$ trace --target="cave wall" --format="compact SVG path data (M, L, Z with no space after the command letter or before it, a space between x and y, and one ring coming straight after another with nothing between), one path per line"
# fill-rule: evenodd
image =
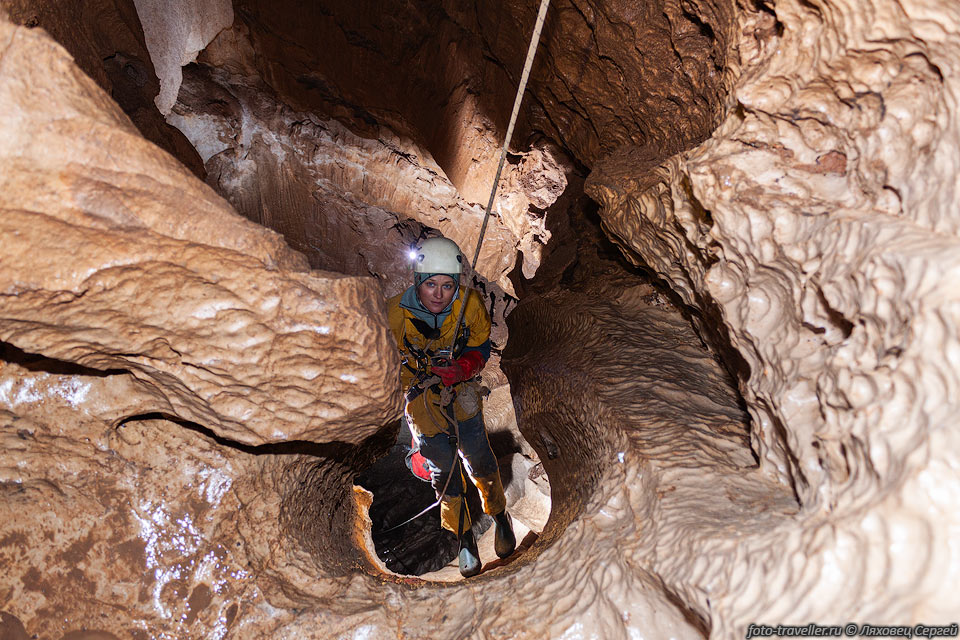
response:
M568 326L558 310L572 310L574 333L532 344L570 360L528 360L527 409L553 405L598 442L552 437L566 455L578 449L598 467L574 506L560 513L541 545L517 566L444 590L374 575L377 564L345 547L324 548L303 524L302 513L281 498L315 485L337 511L337 534L363 536L363 495L349 496L343 451L318 469L298 451L251 451L223 445L223 437L253 445L299 439L360 441L394 415L397 398L378 288L368 280L307 271L307 262L275 234L249 223L164 153L143 142L119 108L40 31L0 25L0 106L3 263L1 340L7 342L0 386L3 427L3 551L5 610L52 637L84 626L123 635L131 625L180 634L183 614L205 629L240 628L259 635L381 633L501 636L520 628L531 638L598 630L606 637L742 637L748 622L952 622L960 573L957 550L957 307L951 285L957 271L955 200L957 9L945 2L783 2L720 8L665 5L680 13L735 16L736 24L680 29L715 53L696 73L725 68L711 91L723 103L711 138L685 152L710 125L678 146L652 144L643 124L611 118L627 132L582 137L555 127L579 163L594 161L587 189L602 204L603 226L632 259L655 270L713 328L717 348L743 358L734 371L750 414L750 436L761 467L751 468L733 396L710 392L695 398L696 377L670 388L637 374L628 353L614 362L602 336L647 352L623 317L683 335L679 317L650 313L629 290L597 307L555 297L526 313L530 325ZM576 389L576 349L592 352L616 386ZM257 69L272 83L261 32L248 49L235 37L240 69ZM712 362L710 353L684 347L666 350L645 369L695 361ZM583 2L575 6L586 25L634 34L618 20L593 21ZM187 451L203 461L169 477L149 467L175 468ZM37 579L39 567L79 587L72 591ZM128 566L112 565L107 550L126 541ZM331 113L356 125L356 104L341 102ZM204 470L231 466L231 490ZM689 400L682 422L669 417L677 398ZM531 420L531 441L556 415ZM117 608L101 624L97 608L104 600ZM733 437L704 434L720 420ZM15 524L27 513L33 541ZM537 104L549 104L546 90L534 84ZM601 67L611 73L622 62L601 57ZM118 533L118 538L85 538L90 531ZM406 125L410 141L422 140L418 126ZM199 422L209 433L183 427L184 420ZM71 615L54 621L50 612L66 607ZM102 580L105 564L121 588ZM143 417L158 411L178 420Z
M139 414L160 411L200 423L232 439L253 444L288 439L361 439L396 414L395 355L389 345L380 291L371 281L309 270L306 260L273 232L247 221L169 155L143 139L117 105L74 65L67 52L40 32L3 22L5 48L0 69L0 130L5 141L0 153L0 223L4 240L3 320L0 339L24 351L101 370L130 370L141 386ZM382 350L386 356L373 366L360 363L369 350ZM324 387L336 392L331 396L316 395Z
M359 136L335 120L294 110L257 76L223 71L239 56L234 46L221 41L237 35L226 31L200 65L188 66L178 101L168 120L185 133L201 152L210 185L246 217L279 232L317 268L376 277L389 297L411 284L408 249L429 234L439 232L457 242L469 260L473 257L485 209L464 199L428 154L383 126L370 138ZM564 153L543 143L518 156L504 171L496 214L490 219L475 271L501 291L513 293L509 277L521 251L523 272L532 278L549 237L544 213L565 190L569 168Z
M622 631L624 614L630 627L689 639L698 634L650 575L625 574L610 591L604 547L621 535L623 522L604 516L606 496L583 496L587 513L607 519L603 544L586 544L593 526L584 520L562 545L533 552L502 576L516 584L553 585L552 618L531 623L531 612L540 613L544 594L538 589L487 588L496 575L443 592L409 579L376 575L376 561L358 552L365 525L362 494L351 495L346 453L300 447L257 449L278 441L360 441L396 414L396 363L385 337L380 293L372 281L307 270L307 262L275 234L244 220L166 154L141 139L117 106L44 33L3 23L0 69L1 132L10 143L3 158L4 270L2 408L3 555L3 624L54 637L76 632L109 636L243 634L271 636L402 632L409 637L501 635L515 629L557 636L581 621ZM542 185L531 179L526 186L533 196Z
M391 292L397 285L384 275L396 271L399 254L381 255L365 239L364 226L390 227L391 243L407 244L423 233L418 224L443 232L471 254L480 224L478 206L486 202L534 14L528 6L420 2L384 4L323 2L306 5L238 2L233 13L220 2L187 3L164 9L145 0L137 5L150 53L162 65L160 107L201 152L210 183L246 216L281 232L319 268L336 263L347 273L376 275ZM544 214L565 187L572 161L582 168L617 150L642 149L654 163L703 139L719 120L717 105L727 91L723 72L733 19L729 4L652 2L640 8L606 3L558 2L551 7L513 146L516 151L499 186L500 195L478 267L481 276L510 295L514 286L508 278L518 249L524 278L534 275L550 236ZM180 66L194 59L217 73L191 71L196 88L184 87L175 105L169 93L181 83ZM643 47L617 47L621 41L643 42ZM358 157L344 157L343 148L357 148ZM283 156L283 166L275 166L271 158Z
M794 490L804 510L799 526L814 546L795 533L769 556L768 576L791 561L774 562L774 553L806 567L790 578L794 597L751 589L730 597L735 604L720 621L725 636L754 619L822 619L838 610L862 619L948 621L958 604L947 585L957 582L960 560L955 549L957 474L957 306L952 284L957 274L956 157L958 135L956 66L960 15L952 3L820 1L741 6L740 72L721 125L707 142L656 167L651 175L630 177L628 167L614 161L590 175L587 191L601 203L604 226L634 261L650 266L690 305L723 322L717 342L731 345L744 359L739 385L751 413L753 444L766 471Z
M281 232L320 269L338 262L340 271L375 274L391 293L398 285L389 274L398 272L399 254L382 254L383 246L409 244L427 228L439 230L472 255L480 223L479 206L486 202L534 17L532 6L419 2L278 4L238 1L233 26L218 33L198 59L204 69L195 71L169 117L201 151L211 184L246 216ZM621 149L644 149L654 163L703 139L719 120L717 105L727 90L722 73L734 17L729 4L658 2L636 7L608 3L556 2L550 9L513 147L477 271L509 296L514 293L509 274L519 249L523 277L533 278L550 235L545 213L566 186L566 174ZM187 22L176 29L187 32L212 2L162 21L144 13L148 42L169 42L170 20ZM369 227L389 227L388 243L367 243ZM618 47L621 41L643 42L643 47Z
M117 104L75 64L69 53L41 30L0 22L0 236L3 248L0 306L0 583L2 635L52 637L223 637L242 628L265 634L291 621L301 600L341 602L353 583L342 574L376 569L363 550L362 501L350 491L350 445L268 445L277 442L362 442L398 415L397 356L390 345L381 292L373 281L314 270L275 233L245 219L172 157L143 138ZM347 605L326 612L346 619L354 609ZM270 602L290 609L278 616Z
M177 129L167 124L153 101L159 91L159 82L154 67L154 62L144 40L144 34L135 4L130 0L98 0L79 3L66 3L43 0L1 0L0 8L14 24L45 30L69 52L80 68L115 100L145 138L169 152L199 177L205 176L202 162L191 144Z
M249 31L259 74L298 109L331 114L362 134L382 124L427 150L467 201L485 203L536 15L536 3L378 2L283 4L245 0L236 3L237 18ZM558 0L551 4L513 145L522 152L533 135L546 135L571 152L583 165L590 166L601 156L627 144L656 148L663 158L705 138L717 123L716 104L726 89L721 81L733 20L730 3L660 1L640 3L613 3L577 0Z

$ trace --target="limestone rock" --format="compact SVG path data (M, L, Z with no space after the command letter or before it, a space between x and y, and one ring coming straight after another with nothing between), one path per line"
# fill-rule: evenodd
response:
M188 69L185 85L169 121L183 131L201 153L213 187L247 217L280 232L318 268L331 268L356 275L376 275L389 296L410 285L407 250L431 228L454 240L472 261L484 214L483 207L464 200L429 154L422 153L412 142L380 126L372 139L358 136L336 121L292 110L257 77L231 76L204 65ZM550 237L544 226L545 212L565 190L567 168L559 151L543 145L520 156L523 160L505 170L494 214L487 228L477 266L478 274L510 294L514 287L506 276L513 269L518 248L524 255L523 274L532 277L539 262L540 249ZM229 58L222 43L218 61L236 60L238 53Z
M70 53L79 67L118 103L144 137L173 155L198 176L204 177L203 166L195 150L180 132L166 123L153 101L159 91L159 85L133 0L87 0L81 3L64 3L53 0L1 0L0 13L6 12L11 22L31 28L42 28Z
M468 202L486 202L533 26L538 3L474 3L448 2L395 4L369 1L305 6L256 0L237 1L237 12L250 34L260 75L298 109L328 113L363 133L384 125L428 151ZM522 151L532 133L544 131L589 167L604 154L627 144L647 144L659 149L662 158L706 137L717 123L715 106L729 88L721 84L735 25L731 3L679 2L613 3L578 0L552 3L513 145Z
M233 21L233 8L230 0L209 0L202 2L191 0L164 1L150 0L134 0L143 30L147 48L157 69L160 85L160 91L156 98L157 107L162 114L168 115L176 100L182 78L181 68L196 59L197 54L205 48L220 31L229 27Z
M524 299L510 317L511 340L503 356L524 437L536 447L551 483L552 512L538 544L549 544L536 562L558 562L581 575L575 586L564 582L580 600L559 591L550 637L562 637L565 626L579 619L610 637L647 633L657 637L697 635L696 628L710 627L708 607L683 608L683 615L696 626L673 622L677 629L653 624L642 610L651 606L665 622L675 614L652 594L633 591L648 580L647 571L661 577L731 556L717 551L724 543L733 545L753 528L761 538L774 523L786 523L796 508L792 494L761 476L748 449L746 424L723 372L677 312L647 305L638 295L615 296L618 286L587 281L583 287ZM670 594L684 586L679 581L666 583ZM562 553L572 553L575 559L563 560ZM586 584L604 585L597 592Z
M491 424L509 434L513 409L550 479L551 513L540 535L510 562L490 561L479 578L442 585L390 573L370 554L369 495L352 487L353 478L388 448L381 426L396 414L396 359L373 280L315 272L275 234L244 219L164 153L141 140L121 111L40 32L0 22L0 341L0 440L0 632L20 636L459 637L744 638L747 623L951 623L956 612L958 456L957 215L959 15L953 3L933 0L607 3L573 0L552 9L512 160L534 171L507 174L502 184L526 218L503 218L491 264L506 269L517 246L545 279L518 284L504 364L510 384L489 370ZM387 253L347 245L371 232L405 240L482 200L529 27L533 3L416 3L394 13L375 3L297 5L238 0L233 25L200 61L223 75L214 83L184 83L179 119L212 169L210 178L250 217L288 232L297 248L324 234L310 259L362 273L394 271ZM581 199L569 218L533 215L568 180L563 199L581 184L543 136L563 148L601 205L602 226L628 259L667 282L699 334L644 280L620 266L598 232L579 227L591 210ZM294 219L317 190L359 224L309 227ZM523 483L532 521L544 515L538 489ZM326 173L303 161L317 137ZM581 246L541 249L548 236ZM411 226L387 231L401 209Z
M6 143L0 153L0 230L4 245L1 339L24 350L102 370L129 369L144 385L137 413L164 412L202 424L231 439L252 444L286 439L360 440L396 412L395 356L389 344L378 287L370 281L306 272L304 258L287 247L280 237L243 219L174 160L139 137L128 120L93 83L73 67L65 51L37 32L3 23L1 41L6 42L0 69L0 131Z
M629 169L615 160L589 178L588 191L603 203L603 222L634 259L650 265L690 304L723 323L716 337L741 355L740 387L753 419L752 440L766 471L796 492L804 508L794 531L784 531L777 544L779 561L765 566L767 574L806 587L790 597L744 585L725 594L710 588L711 605L722 608L718 632L730 638L760 616L797 623L855 610L860 618L901 624L951 620L958 604L949 587L960 571L950 540L958 521L943 498L958 491L955 418L960 376L950 363L957 348L957 309L951 285L960 264L956 214L957 81L953 72L960 46L956 31L929 30L920 15L936 16L940 24L957 24L958 16L950 4L855 3L842 1L786 2L742 13L741 72L721 128L701 147L668 160L643 181L628 179ZM886 541L875 547L866 541L875 535Z

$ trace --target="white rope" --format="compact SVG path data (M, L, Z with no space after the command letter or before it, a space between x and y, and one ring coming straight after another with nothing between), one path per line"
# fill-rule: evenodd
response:
M549 0L541 0L539 10L528 49L524 66L515 99L504 142L501 151L498 166L492 187L471 266L475 270L477 265L485 233L496 195L500 178L517 118L530 71L535 57L542 29L549 4ZM461 307L453 336L454 345L462 323L466 305L464 301Z
M494 179L474 257L470 267L475 269L477 264L483 239L498 187L499 181L505 161L527 82L537 49L540 36L549 4L549 0L541 0L540 6L533 33L528 49L524 67L522 73L500 157L496 175Z

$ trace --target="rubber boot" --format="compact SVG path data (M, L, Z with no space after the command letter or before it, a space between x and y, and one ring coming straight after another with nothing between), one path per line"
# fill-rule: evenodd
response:
M458 558L459 570L463 577L468 578L477 575L480 571L482 567L479 556L479 551L475 537L471 529L467 529L459 538L459 554Z
M494 515L495 527L495 551L499 558L504 559L510 556L514 551L516 547L516 539L513 531L511 518L505 509L498 514Z

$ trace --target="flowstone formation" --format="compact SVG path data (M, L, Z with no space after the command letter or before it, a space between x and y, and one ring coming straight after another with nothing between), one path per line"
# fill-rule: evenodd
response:
M38 0L2 0L16 27L0 18L0 494L0 634L13 637L618 638L743 638L748 624L950 624L959 609L957 402L960 372L956 194L960 9L945 0L781 0L775 3L556 1L551 9L482 275L517 298L503 361L514 399L495 368L497 408L515 406L520 428L550 476L552 512L539 537L509 563L490 563L478 578L444 584L392 573L372 554L370 495L352 483L395 443L398 365L383 315L383 292L401 285L395 254L376 246L444 231L467 247L507 115L535 3L422 2L389 12L380 3L180 2L166 15L161 2L98 1L75 13ZM682 314L606 247L581 189L598 203L601 228L629 260L667 284ZM513 425L506 409L490 418ZM136 128L185 164L145 141Z
M170 418L202 424L205 437L253 445L302 440L360 442L397 414L396 358L391 349L379 289L372 281L307 270L306 261L273 233L245 220L172 158L144 140L115 104L75 66L64 50L39 31L0 23L0 131L5 142L0 157L0 225L3 240L2 321L3 363L0 379L4 447L2 521L3 609L44 637L59 637L72 629L107 629L121 637L139 633L182 635L178 629L197 628L228 630L240 605L231 595L242 589L246 553L259 554L268 565L279 559L277 540L297 540L296 533L279 534L284 517L268 517L246 535L236 517L242 499L252 520L279 507L262 489L244 500L228 489L242 485L243 465L255 465L254 482L272 482L253 454L231 468L228 458L244 448L213 452ZM334 488L326 507L350 523L357 516L354 497ZM312 486L324 487L345 462L315 458ZM328 535L329 556L360 565L361 544L346 544L351 554ZM129 422L163 414L168 418L131 426ZM224 516L229 532L213 534ZM369 353L383 354L376 362L366 362Z
M752 417L752 442L766 472L794 490L802 507L791 527L778 532L742 531L724 553L688 557L700 576L679 579L703 612L712 611L715 633L733 638L750 622L866 621L892 624L953 623L960 601L952 587L960 577L960 558L956 546L958 475L958 309L953 285L958 267L956 196L958 8L952 3L878 2L781 2L741 15L740 74L722 124L709 141L643 175L630 175L630 166L616 158L592 174L586 188L603 206L604 225L632 258L651 266L690 305L717 322L716 343L739 354L740 388ZM741 567L721 566L733 554L746 559Z
M204 161L209 183L245 216L282 233L291 245L306 255L314 268L333 269L355 275L374 275L381 283L387 297L410 285L408 249L431 230L454 240L472 257L484 215L483 205L464 200L429 154L383 127L371 138L360 137L335 120L292 110L253 71L233 62L239 56L223 42L229 39L223 34L215 44L220 47L202 57L207 63L186 68L184 84L170 120L196 145ZM549 240L543 214L566 188L566 168L563 154L543 143L517 156L501 180L502 197L487 230L476 273L508 295L514 288L507 276L514 269L520 251L523 271L529 278L535 274L543 245ZM230 74L212 65L213 61L234 71Z

